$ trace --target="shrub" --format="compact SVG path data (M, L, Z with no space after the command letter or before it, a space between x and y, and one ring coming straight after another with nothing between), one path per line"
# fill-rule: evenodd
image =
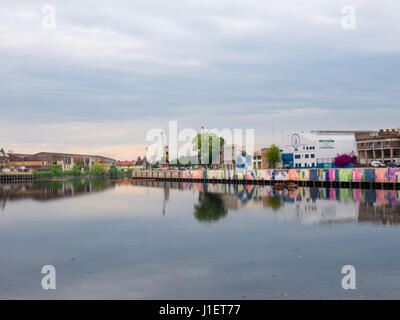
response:
M354 164L355 164L357 159L356 156L350 156L346 154L343 154L336 157L335 156L334 162L337 167L342 167L346 166L351 163Z

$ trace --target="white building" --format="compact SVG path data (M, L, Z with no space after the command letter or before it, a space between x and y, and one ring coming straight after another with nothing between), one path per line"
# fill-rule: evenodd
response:
M292 168L317 167L328 167L333 163L336 156L344 154L351 155L357 155L357 146L354 132L348 131L328 131L315 130L311 131L301 131L292 133L288 135L285 143L282 149L284 164L289 164ZM292 163L288 163L288 158L292 159Z

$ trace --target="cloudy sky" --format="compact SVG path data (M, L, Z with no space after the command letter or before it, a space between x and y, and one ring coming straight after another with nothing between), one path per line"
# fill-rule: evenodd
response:
M132 159L145 152L146 132L153 128L167 128L169 120L177 120L179 128L255 128L257 145L268 145L272 142L280 143L282 132L300 129L375 129L399 126L400 106L400 55L400 0L352 0L348 1L320 0L218 0L74 1L3 0L0 4L0 106L1 110L0 147L18 152L61 151L104 154L119 159ZM356 29L344 29L342 8L346 5L355 6ZM48 13L42 9L47 5L55 6L56 29L43 28Z

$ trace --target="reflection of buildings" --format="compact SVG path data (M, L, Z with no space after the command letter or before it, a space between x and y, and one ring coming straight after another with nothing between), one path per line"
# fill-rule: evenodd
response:
M276 191L270 186L248 185L210 184L183 182L145 181L132 181L132 184L161 188L167 187L174 188L219 194L224 207L231 210L270 208L275 212L275 216L292 222L317 224L334 223L355 222L353 221L380 223L400 223L400 191L386 190L315 188L300 187L295 191Z
M168 201L169 197L169 190L171 190L167 187L164 187L163 190L163 208L162 212L164 216L165 215L166 209L166 202Z
M59 199L65 197L70 197L87 194L99 191L112 187L106 180L73 180L69 182L60 181L44 182L37 182L21 184L20 183L12 184L0 184L0 195L1 205L3 209L8 201L13 201L25 199L31 199L39 201L46 201L54 199Z
M358 220L360 222L371 222L377 224L389 225L396 224L400 224L400 206L391 204L381 204L381 205L374 203L362 203L359 205Z

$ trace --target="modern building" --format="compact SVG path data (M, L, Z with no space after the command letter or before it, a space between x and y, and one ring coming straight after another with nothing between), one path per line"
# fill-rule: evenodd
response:
M73 165L80 163L84 167L92 167L93 163L98 163L102 164L106 167L110 167L111 165L115 164L115 160L110 158L105 157L96 155L89 155L77 154L63 153L42 152L34 154L19 154L9 153L9 164L10 168L18 169L22 168L40 171L49 170L53 164L58 164L62 166L62 170L72 169Z
M372 161L377 160L381 161L382 163L393 162L400 162L400 129L382 129L377 132L370 131L369 134L360 135L362 134L356 135L357 146L358 152L358 157L360 164L370 164Z
M334 159L339 155L346 154L351 156L353 155L357 155L357 146L354 131L328 131L315 130L311 131L301 131L292 133L287 136L286 142L282 147L282 166L288 165L292 168L315 168L334 167Z

